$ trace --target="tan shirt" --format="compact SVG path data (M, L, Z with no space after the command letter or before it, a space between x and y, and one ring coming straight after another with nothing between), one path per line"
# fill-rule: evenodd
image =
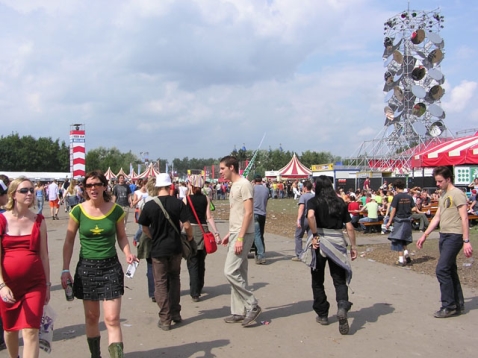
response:
M229 197L230 205L229 232L235 233L239 233L241 229L244 218L244 201L249 199L253 199L253 186L246 178L242 178L237 181L233 183L231 188ZM252 219L246 233L254 233L254 220ZM253 211L253 205L252 208Z
M463 230L461 217L459 213L458 208L463 205L466 205L467 201L466 197L463 191L455 187L455 188L443 193L439 200L440 216L440 232L444 233L448 233L463 234Z

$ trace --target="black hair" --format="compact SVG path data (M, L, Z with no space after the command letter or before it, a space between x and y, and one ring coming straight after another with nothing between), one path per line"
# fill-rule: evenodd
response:
M328 207L329 215L332 217L341 218L345 204L342 198L339 198L333 188L332 183L328 177L324 175L320 175L316 180L315 185L315 197L317 200L319 205L324 204Z

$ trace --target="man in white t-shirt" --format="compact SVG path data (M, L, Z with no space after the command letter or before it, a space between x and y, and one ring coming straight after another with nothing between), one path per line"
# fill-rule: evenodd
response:
M56 178L52 183L48 185L48 194L50 210L52 217L53 220L59 220L58 216L59 208L59 189Z
M181 183L178 189L179 199L181 200L185 199L187 195L188 189L185 182L181 182Z
M251 183L245 178L238 174L238 169L239 165L237 159L232 156L225 156L220 163L220 173L225 180L230 180L232 183L229 196L230 205L229 228L229 232L222 240L222 245L228 245L227 253L224 270L225 275L231 286L231 315L225 318L225 323L241 323L245 327L253 325L261 310L255 297L251 291L247 289L248 255L254 241L255 232L253 216L253 188Z

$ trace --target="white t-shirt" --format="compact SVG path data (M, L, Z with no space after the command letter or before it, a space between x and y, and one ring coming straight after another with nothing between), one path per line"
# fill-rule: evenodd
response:
M187 194L188 188L184 186L180 186L178 192L179 190L179 198L181 199L186 198Z
M48 193L49 201L53 201L58 199L59 195L59 189L58 185L54 182L52 182L48 187Z

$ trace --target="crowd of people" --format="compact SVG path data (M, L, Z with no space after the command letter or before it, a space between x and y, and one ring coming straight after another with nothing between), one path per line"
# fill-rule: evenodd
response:
M57 182L35 184L26 178L10 179L0 174L0 256L0 311L4 341L0 340L0 349L7 347L10 357L17 357L19 350L18 330L23 332L23 357L39 357L38 335L43 308L50 300L50 272L45 219L39 201L49 199L51 219L56 221L61 200L68 203L69 218L63 250L63 267L61 273L61 284L64 289L72 288L73 296L83 301L86 338L92 358L101 357L99 325L101 310L107 331L109 357L124 357L124 348L120 322L121 300L124 290L124 272L116 250L119 246L127 264L133 265L141 259L147 259L148 296L158 305L158 327L165 331L181 323L180 284L180 270L183 253L183 239L196 249L187 258L190 295L193 302L199 302L205 282L207 252L205 248L203 233L211 230L217 243L228 247L223 272L231 288L230 315L224 318L225 323L253 326L262 311L254 294L248 286L248 253L255 247L257 265L265 264L264 226L269 198L282 197L280 182L276 188L257 174L251 182L239 174L239 163L235 157L227 156L220 161L220 173L225 180L230 207L228 232L221 237L212 214L213 189L200 175L191 175L186 183L175 185L168 174L160 174L153 178L128 184L123 176L113 188L100 170L89 172L81 183L72 180L60 187ZM388 232L392 250L398 253L398 265L410 264L407 247L411 242L412 219L417 219L423 233L416 245L421 249L431 231L440 225L439 258L436 271L440 286L442 304L435 317L444 318L464 313L464 299L457 271L456 258L462 247L467 258L473 254L468 231L468 213L476 203L476 195L468 200L463 192L454 186L451 170L446 167L437 167L433 172L439 191L430 194L419 188L408 190L400 179L375 191L368 187L359 191L334 189L329 177L320 176L314 181L291 182L285 193L292 193L298 201L294 261L304 261L304 254L308 253L312 284L313 308L318 324L328 325L330 305L324 288L325 268L327 264L334 284L339 333L349 333L348 312L353 304L349 301L348 286L352 278L352 261L357 258L356 231L366 222L359 215L367 211L367 220L379 220L379 211L384 220L383 233ZM127 217L132 207L138 227L132 243L138 248L138 255L133 254L126 233ZM78 236L80 246L79 257L74 270L70 271L75 241ZM436 201L437 209L430 222L426 206ZM305 248L301 239L306 232L309 236Z

